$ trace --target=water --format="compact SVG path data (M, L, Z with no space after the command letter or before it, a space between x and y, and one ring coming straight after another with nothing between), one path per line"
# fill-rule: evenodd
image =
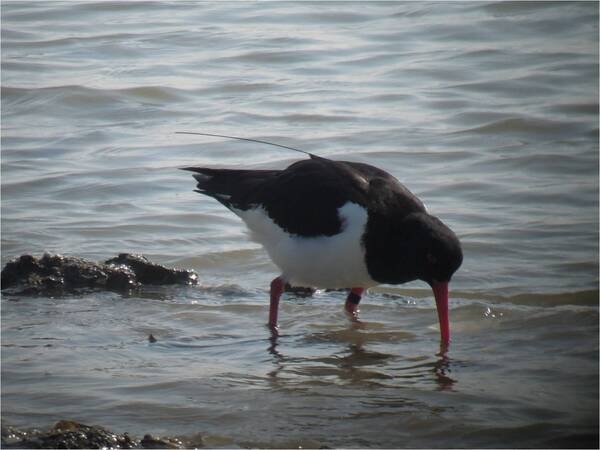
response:
M136 434L203 435L207 446L311 447L545 447L598 446L598 9L595 3L388 3L348 4L274 3L104 3L2 2L2 264L22 253L58 252L100 261L121 252L143 253L155 262L198 270L202 282L197 288L149 289L133 296L99 293L56 298L2 297L2 418L5 425L45 427L68 418ZM282 335L274 342L265 327L268 283L278 273L259 246L249 241L239 220L216 202L193 193L193 179L176 168L196 164L229 167L282 168L300 155L263 145L181 135L175 131L202 131L265 139L335 158L366 162L386 169L399 178L459 235L466 259L451 285L452 346L440 355L433 295L423 283L373 288L361 305L362 325L349 325L342 311L343 293L322 291L309 298L285 295L280 316Z

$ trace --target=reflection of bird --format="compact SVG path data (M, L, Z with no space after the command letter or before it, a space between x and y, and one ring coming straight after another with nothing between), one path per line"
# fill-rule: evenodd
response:
M299 161L282 170L243 170L190 167L183 169L194 172L198 192L213 197L243 219L250 231L252 238L262 244L282 273L271 282L269 325L276 330L279 300L286 284L324 288L352 288L346 300L346 310L356 319L358 304L365 289L380 284L399 284L418 279L430 284L435 295L443 344L449 342L448 297L448 281L462 263L462 250L457 236L438 219L428 214L422 202L397 180L387 172L367 164L332 160L310 154L310 159Z
M448 375L451 371L450 366L450 361L447 356L445 352L442 352L436 355L440 358L433 364L433 371L440 390L451 390L455 382L455 380Z

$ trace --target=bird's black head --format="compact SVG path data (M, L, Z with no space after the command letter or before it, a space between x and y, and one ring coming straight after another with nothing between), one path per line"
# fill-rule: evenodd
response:
M436 217L423 213L415 213L407 216L402 223L401 243L415 266L417 278L432 284L439 282L449 282L452 276L462 264L463 256L460 243L455 233Z
M463 257L460 242L452 230L435 217L423 212L416 212L397 220L381 222L366 240L367 260L371 262L369 269L371 276L380 283L399 284L419 279L425 281L431 285L437 282L448 282L461 264Z
M392 217L374 213L370 217L364 239L366 252L367 268L372 278L379 283L399 284L419 279L429 283L433 290L440 324L441 342L445 346L450 342L450 335L448 297L448 284L452 276L461 265L463 257L461 246L456 235L438 219L424 212L415 212L402 217Z

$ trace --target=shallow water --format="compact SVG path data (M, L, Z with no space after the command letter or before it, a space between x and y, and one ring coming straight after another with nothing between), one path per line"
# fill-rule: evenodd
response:
M148 290L128 297L105 292L57 298L2 297L2 423L43 427L65 417L128 432L179 435L203 433L209 446L483 447L598 446L598 12L595 3L395 3L343 4L277 3L104 3L2 2L2 264L22 253L58 252L100 260L124 251L142 253L158 263L196 269L202 279L199 287ZM270 146L173 134L177 131L204 131L265 139L335 158L366 162L389 170L422 199L430 210L454 229L464 245L465 259L451 286L452 346L440 356L434 302L424 283L373 289L361 304L362 325L349 325L342 311L343 293L328 291L304 298L288 294L282 301L281 336L274 342L266 329L267 285L277 272L260 247L249 241L239 220L216 202L193 193L193 179L176 168L195 164L282 168L299 156Z

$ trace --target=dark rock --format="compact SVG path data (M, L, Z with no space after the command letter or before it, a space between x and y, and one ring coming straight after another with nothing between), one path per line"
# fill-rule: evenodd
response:
M28 437L28 434L35 434L38 430L33 430L28 433L10 426L3 426L1 429L1 448L8 448L10 447L15 448L19 448L18 445Z
M134 271L128 266L123 265L116 267L112 266L104 268L108 275L106 282L106 289L116 291L126 291L140 286L139 282L136 278Z
M36 449L40 448L57 449L72 449L85 448L94 449L98 448L115 449L122 449L145 448L149 449L168 448L172 449L183 448L195 448L203 446L202 439L198 436L194 439L184 441L178 438L166 437L157 437L147 434L141 440L130 437L128 433L118 434L99 426L92 426L69 420L61 420L48 430L43 431L36 429L26 431L17 429L13 427L2 427L1 440L1 448L27 448Z
M148 340L150 343L154 343L158 341L157 340L153 335L154 334L150 334L148 338Z
M111 448L124 449L139 448L139 442L131 439L126 433L122 435L110 432L102 427L85 425L77 422L64 420L58 422L50 430L43 432L35 429L29 432L21 431L8 427L2 429L2 448L30 448L34 449L43 448L55 449L98 448Z
M175 438L153 438L150 434L146 434L140 442L141 447L147 449L163 449L167 448L171 449L184 448L183 443L179 440Z
M197 284L197 275L192 271L176 269L169 269L163 266L152 263L146 258L140 255L133 255L125 253L120 253L118 257L109 259L104 263L107 265L124 265L130 267L134 272L138 281L143 284Z
M154 285L177 284L192 285L198 283L198 275L193 271L167 268L153 263L143 256L136 255L122 254L103 263L93 263L80 258L57 255L45 254L39 259L29 255L23 255L7 263L1 273L1 289L11 288L15 293L26 294L58 294L79 289L104 289L121 292L131 290L147 284Z
M286 283L284 287L285 292L290 292L294 294L299 297L309 297L313 295L316 291L316 289L310 287L294 286L293 286L288 283Z

